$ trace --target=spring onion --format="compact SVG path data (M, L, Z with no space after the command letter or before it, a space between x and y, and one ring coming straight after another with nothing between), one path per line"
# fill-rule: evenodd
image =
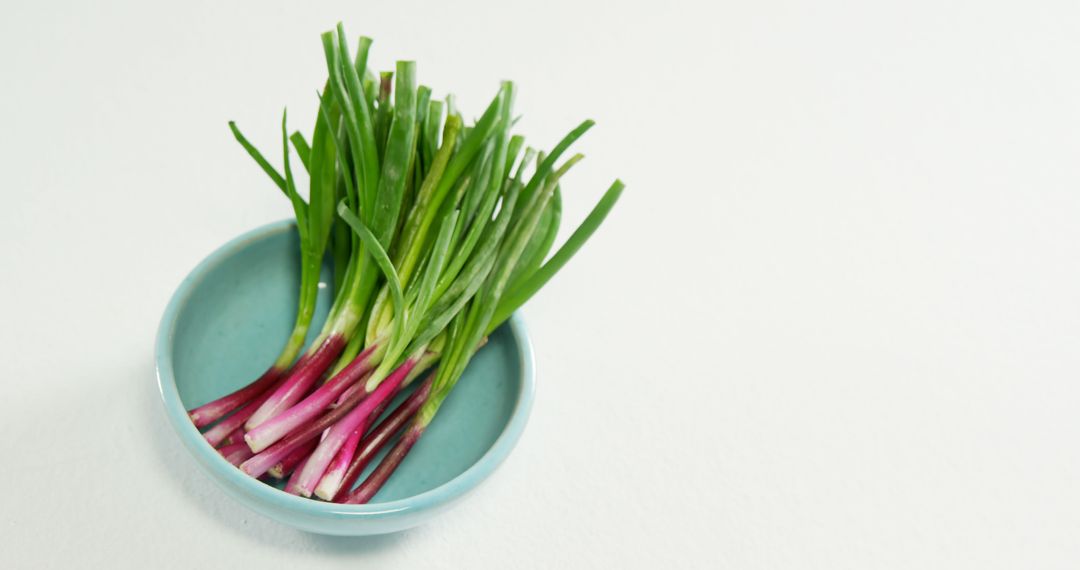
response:
M295 327L267 372L242 388L189 411L191 420L225 459L253 478L286 479L285 492L343 503L365 503L375 497L427 429L489 335L557 273L594 233L620 197L624 185L617 180L563 246L554 248L562 217L562 182L582 155L563 156L594 124L584 120L547 153L528 147L523 136L514 133L515 84L504 81L477 120L467 125L451 95L439 100L431 88L417 83L416 63L399 60L393 70L376 74L367 67L372 40L360 37L354 57L342 24L321 36L327 79L316 95L318 110L311 138L288 130L287 114L282 114L280 170L230 121L233 137L292 205L301 247L301 279ZM333 262L333 302L322 330L305 351L304 345L313 317L323 259ZM298 192L293 168L305 168L309 181L306 199ZM366 479L360 476L388 446L389 450ZM400 404L383 414L397 395L407 391Z

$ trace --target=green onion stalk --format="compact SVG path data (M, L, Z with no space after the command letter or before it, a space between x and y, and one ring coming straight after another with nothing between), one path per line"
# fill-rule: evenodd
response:
M374 418L374 411L395 395L408 375L427 352L427 344L433 339L418 336L427 320L434 317L430 312L437 300L435 293L451 253L450 249L461 212L457 205L466 191L450 192L456 186L441 179L422 190L413 211L415 223L406 223L402 252L399 263L395 265L364 222L343 206L339 206L339 214L351 227L364 244L368 245L385 276L392 315L387 333L373 335L374 339L388 337L387 348L380 365L366 381L365 389L370 395L327 433L304 466L295 489L301 495L310 496L327 474L320 494L331 499L337 490L337 476L349 463L358 440ZM505 83L494 103L492 136L496 152L485 156L493 163L493 174L485 192L499 192L503 186L501 168L506 155L513 90L513 84ZM423 247L432 226L438 219L438 228L431 246ZM448 321L459 308L451 307L444 319ZM380 315L377 303L371 318L378 319ZM477 131L475 140L479 141L484 132ZM454 197L442 207L448 194ZM486 220L477 220L476 224L484 224ZM351 448L343 456L340 451ZM394 119L402 112L399 108Z
M314 146L310 146L299 132L292 134L291 141L310 173L309 202L300 197L294 183L289 162L289 138L287 134L287 112L282 116L282 135L284 152L285 176L281 175L245 137L233 121L228 124L235 138L292 203L300 242L301 264L299 301L293 329L277 358L264 374L246 386L188 412L196 427L204 427L241 408L238 413L234 413L227 422L222 422L207 432L206 437L214 445L247 419L240 419L245 410L250 417L268 396L268 391L283 384L282 378L293 364L303 347L315 312L322 261L329 241L331 225L334 219L334 205L336 196L335 161L328 143L330 134L320 121L315 127ZM328 115L335 116L340 112L335 108L326 109Z
M285 449L270 447L291 431L321 412L328 400L344 391L359 378L364 378L363 394L373 394L381 382L389 377L400 387L401 380L409 379L408 369L424 361L434 362L439 354L427 351L427 346L440 332L439 327L428 327L422 340L416 338L419 324L424 322L425 310L434 305L436 286L440 295L447 291L448 274L441 270L455 229L459 228L457 214L446 215L445 200L456 181L479 151L487 139L495 135L499 111L513 87L507 83L451 160L460 119L453 117L447 119L442 146L436 154L431 168L418 191L408 219L403 226L398 243L402 244L396 265L390 262L382 242L345 203L339 205L339 215L354 227L363 247L373 254L371 258L387 278L386 289L394 303L388 305L377 302L377 307L387 307L394 313L384 334L375 336L361 355L368 357L361 368L359 357L301 403L278 416L271 422L250 431L245 438L255 452L264 452L244 464L243 469L251 475L260 475ZM306 464L307 473L298 487L307 495L341 446L360 437L338 431L317 450L317 459ZM430 236L436 216L444 212L439 238L434 244L436 253L431 256ZM453 293L471 295L479 286L463 283ZM424 263L424 279L412 279L418 259ZM379 404L374 400L350 418L360 417ZM462 301L455 305L444 303L439 307L443 312L460 310ZM394 156L393 138L395 130L392 126L386 156ZM366 377L370 363L380 360L380 366ZM502 185L492 182L485 191L496 193ZM394 392L389 388L379 393L381 398L390 397ZM337 464L348 464L348 456L338 457ZM451 312L440 320L444 324L453 316ZM394 120L402 119L403 113L399 109ZM372 314L377 320L382 313L376 309ZM478 220L474 227L481 228L484 220ZM404 367L395 377L390 374ZM510 122L504 119L501 124L507 126Z
M379 264L379 253L385 254L385 243L390 241L395 213L391 208L393 200L400 200L403 192L403 165L414 164L411 137L417 130L411 111L413 64L403 61L399 66L396 108L387 141L379 194L372 210L376 215L366 217L362 205L366 199L353 189L362 187L364 180L354 168L358 181L345 180L346 197L339 206L339 212L355 219L366 218L371 227L382 228L380 236L372 232L374 240L361 240L354 250L353 263L360 259L359 271L347 272L346 288L330 312L340 320L349 319L354 325L358 315L369 312L359 308L370 295L373 279L363 279L376 273L363 268ZM405 342L386 344L373 342L353 359L347 347L331 379L300 403L292 398L271 396L270 405L296 404L277 413L272 410L266 415L269 419L258 416L248 422L249 432L245 438L255 452L263 451L295 428L323 410L330 399L338 397L351 385L371 371L371 366L380 362L388 348L397 358ZM430 195L442 196L472 155L459 153L453 162L449 161L460 119L447 119L444 140L448 142L440 150L418 193L417 202L412 208L414 220L420 220L422 212L431 207ZM364 137L353 136L359 130L349 125L346 133L354 133L338 144L339 161L347 169L352 164L363 164L363 157L354 151L351 162L344 149L364 146ZM421 244L430 225L407 224L402 231ZM367 383L369 394L389 373L391 361L386 361ZM301 393L314 382L312 373L291 385L277 391L283 394L289 387ZM243 467L253 475L262 473L261 457ZM350 104L342 102L344 122L349 122ZM327 52L332 71L337 50L328 48ZM452 174L448 179L442 166L449 162ZM332 78L330 84L338 86L340 94L343 81ZM477 129L474 138L480 138L485 131ZM328 339L336 338L332 328L330 334L323 334ZM350 345L356 346L355 337Z
M327 91L321 99L320 112L324 125L332 125L333 118L326 109L335 102L341 109L343 139L332 142L345 183L344 208L367 220L382 244L388 244L396 227L413 147L415 96L414 80L415 64L400 61L398 68L398 89L393 130L387 141L384 160L380 163L371 108L375 104L367 100L361 79L371 41L361 37L356 64L352 64L343 27L339 25L337 31L323 34L323 45L330 78ZM245 424L249 431L282 414L303 399L345 349L367 312L370 299L379 277L368 244L360 243L353 250L353 271L346 273L345 281L323 330L309 351L307 361L287 378ZM268 439L246 436L254 451L261 450ZM363 374L364 363L359 363L349 373ZM369 360L377 349L363 353Z
M432 422L443 402L464 372L470 359L486 336L492 332L517 308L527 300L562 267L591 235L603 220L622 192L623 183L616 181L586 220L559 251L541 266L528 269L535 259L522 254L528 252L542 251L542 247L529 248L530 243L537 239L542 245L547 240L546 233L536 231L558 186L558 180L578 159L574 157L558 170L544 186L537 197L524 207L521 223L501 246L497 262L486 279L482 292L470 301L468 310L457 314L449 341L450 347L444 355L429 394L396 444L364 482L348 495L338 494L334 500L352 504L367 503L379 491ZM523 267L527 273L520 273L515 287L511 288L514 271ZM350 485L364 468L358 466L351 474Z

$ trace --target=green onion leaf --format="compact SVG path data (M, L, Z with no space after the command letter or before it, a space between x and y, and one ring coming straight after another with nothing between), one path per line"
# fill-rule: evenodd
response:
M274 182L284 194L288 197L288 193L286 187L285 179L244 136L236 125L234 121L229 121L229 126L236 139L261 168Z
M336 157L337 139L333 127L341 110L331 104L330 100L320 100L319 115L316 120L313 138L314 145L309 150L309 202L308 213L309 245L313 254L321 258L325 251L335 217L334 210L338 199Z
M305 169L309 169L309 165L310 147L306 139L300 131L294 131L292 135L289 138Z
M560 270L592 235L604 220L620 197L625 185L621 181L616 180L582 223L569 238L549 260L522 283L506 293L501 300L488 328L489 333L507 319L513 312L527 301Z
M398 343L402 325L404 321L404 299L400 280L385 250L377 238L371 231L344 203L339 203L338 208L338 214L351 228L358 237L385 277L392 296L394 319L389 345L393 346Z
M284 163L286 194L292 203L296 217L302 250L311 252L310 246L307 217L307 206L297 192L291 172L289 157L290 153L287 130L287 111L284 110L281 125Z

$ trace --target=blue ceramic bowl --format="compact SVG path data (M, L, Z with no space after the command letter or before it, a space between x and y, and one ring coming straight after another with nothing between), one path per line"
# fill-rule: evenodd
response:
M424 435L372 503L364 505L340 505L297 497L242 474L212 449L189 420L185 411L229 392L259 376L274 359L292 327L299 280L298 238L291 220L260 227L229 242L206 258L189 274L172 297L160 325L156 345L156 366L160 391L170 423L199 466L229 494L253 510L296 528L323 534L358 536L394 532L414 526L444 510L481 482L506 458L525 426L533 397L533 357L525 329L517 315L492 335L488 343L476 356ZM332 299L328 287L322 287L311 337L318 333ZM324 267L322 283L330 283L330 267Z

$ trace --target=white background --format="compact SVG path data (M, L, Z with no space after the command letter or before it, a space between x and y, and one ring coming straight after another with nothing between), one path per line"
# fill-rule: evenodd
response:
M342 2L315 7L261 2L4 3L0 30L0 567L371 568L1074 568L1080 565L1080 387L1080 16L1074 2L606 2ZM586 116L599 122L580 147L589 157L566 183L566 225L576 224L616 175L628 189L606 226L525 311L538 354L539 388L531 424L509 461L466 502L431 524L395 536L339 540L296 532L241 508L198 471L166 424L155 390L151 347L159 317L181 277L216 246L252 227L291 215L289 207L233 141L225 122L235 118L263 148L275 148L280 109L288 104L293 125L309 130L325 71L318 34L341 18L351 33L375 36L373 64L385 69L397 58L416 59L423 83L455 92L468 116L476 116L504 77L519 82L520 131L545 147Z

